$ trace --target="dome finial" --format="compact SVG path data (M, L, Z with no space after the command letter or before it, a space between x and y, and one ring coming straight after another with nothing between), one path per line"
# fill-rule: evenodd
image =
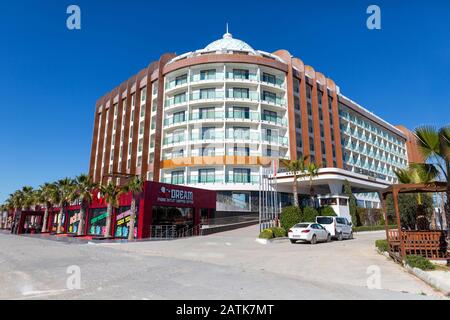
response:
M232 38L232 34L230 33L229 32L229 25L227 21L226 26L226 32L223 36L224 39L230 39Z

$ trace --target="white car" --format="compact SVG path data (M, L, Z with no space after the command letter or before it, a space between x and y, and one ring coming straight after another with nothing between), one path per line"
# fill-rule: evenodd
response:
M318 242L327 242L331 241L331 235L324 227L317 223L298 223L291 228L288 232L288 236L292 244L298 241L306 241L312 244L316 244Z
M323 226L330 233L332 238L335 238L340 241L344 239L353 239L352 223L348 221L345 217L321 216L316 217L316 222Z

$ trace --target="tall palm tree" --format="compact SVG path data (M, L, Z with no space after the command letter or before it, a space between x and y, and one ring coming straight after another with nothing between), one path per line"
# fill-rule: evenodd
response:
M57 191L56 185L51 183L44 183L44 184L40 186L41 194L41 199L45 209L44 214L43 223L41 232L44 233L48 231L47 229L49 212L50 208L54 205L55 194Z
M93 182L91 176L84 174L80 174L82 175L77 176L75 180L75 184L74 197L80 201L80 219L77 234L79 235L83 235L85 229L86 219L86 213L92 200L92 195L94 191L98 188L98 184Z
M316 204L314 200L314 189L312 183L313 183L313 179L318 176L318 173L320 168L316 163L312 162L311 162L307 165L306 170L306 175L309 179L309 185L311 201L312 201L314 206L316 206Z
M134 230L137 212L137 205L136 205L143 190L143 188L144 182L138 176L134 176L123 188L123 192L126 193L131 192L132 194L131 211L129 229L128 236L128 240L133 240L134 238Z
M30 210L34 203L34 189L30 186L24 186L21 191L22 191L23 198L22 207L25 210Z
M308 155L304 156L301 156L299 159L295 160L280 159L280 161L281 165L285 167L288 171L293 173L293 185L294 205L298 207L299 207L298 194L298 179L304 176L305 176L306 166L306 162L309 157Z
M68 178L64 178L56 182L56 191L54 196L54 200L56 200L60 207L60 213L58 219L57 233L62 233L62 223L63 217L66 211L66 208L71 200L73 195L74 183L72 179Z
M113 208L118 207L118 203L119 197L123 190L113 182L109 182L108 184L100 186L100 192L107 204L106 230L104 236L109 238L111 235L111 223Z
M417 145L426 162L436 167L439 172L440 178L444 180L447 184L445 211L446 211L447 230L450 230L450 178L449 180L450 172L450 126L445 126L439 129L433 126L422 126L415 129L415 135L417 139ZM450 237L450 231L447 236Z

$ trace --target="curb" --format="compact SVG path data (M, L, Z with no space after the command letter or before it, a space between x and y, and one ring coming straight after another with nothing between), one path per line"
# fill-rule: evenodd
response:
M406 264L404 266L406 270L418 277L420 279L428 284L433 287L439 290L443 293L448 296L450 296L450 285L442 282L431 273L433 272L427 272L422 270L418 268L413 268Z
M282 238L264 239L256 238L255 241L256 242L260 244L266 245L268 244L272 244L280 241L287 240L289 239L286 237L282 237Z

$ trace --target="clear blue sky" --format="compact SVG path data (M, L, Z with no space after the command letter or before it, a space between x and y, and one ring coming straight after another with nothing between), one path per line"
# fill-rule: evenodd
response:
M0 105L1 111L0 138L0 203L10 193L24 185L38 186L45 182L79 174L88 170L95 100L166 52L182 53L201 48L222 36L228 20L233 36L247 42L256 49L272 52L278 49L286 49L336 82L343 93L393 124L403 124L410 128L424 123L439 125L449 123L450 97L450 2L446 0L437 1L278 1L175 1L106 1L102 0L46 1L0 1L0 38L2 42L0 53ZM69 31L66 27L66 7L71 4L80 5L82 12L82 31ZM379 4L382 14L382 31L369 31L366 27L366 8L371 4Z

